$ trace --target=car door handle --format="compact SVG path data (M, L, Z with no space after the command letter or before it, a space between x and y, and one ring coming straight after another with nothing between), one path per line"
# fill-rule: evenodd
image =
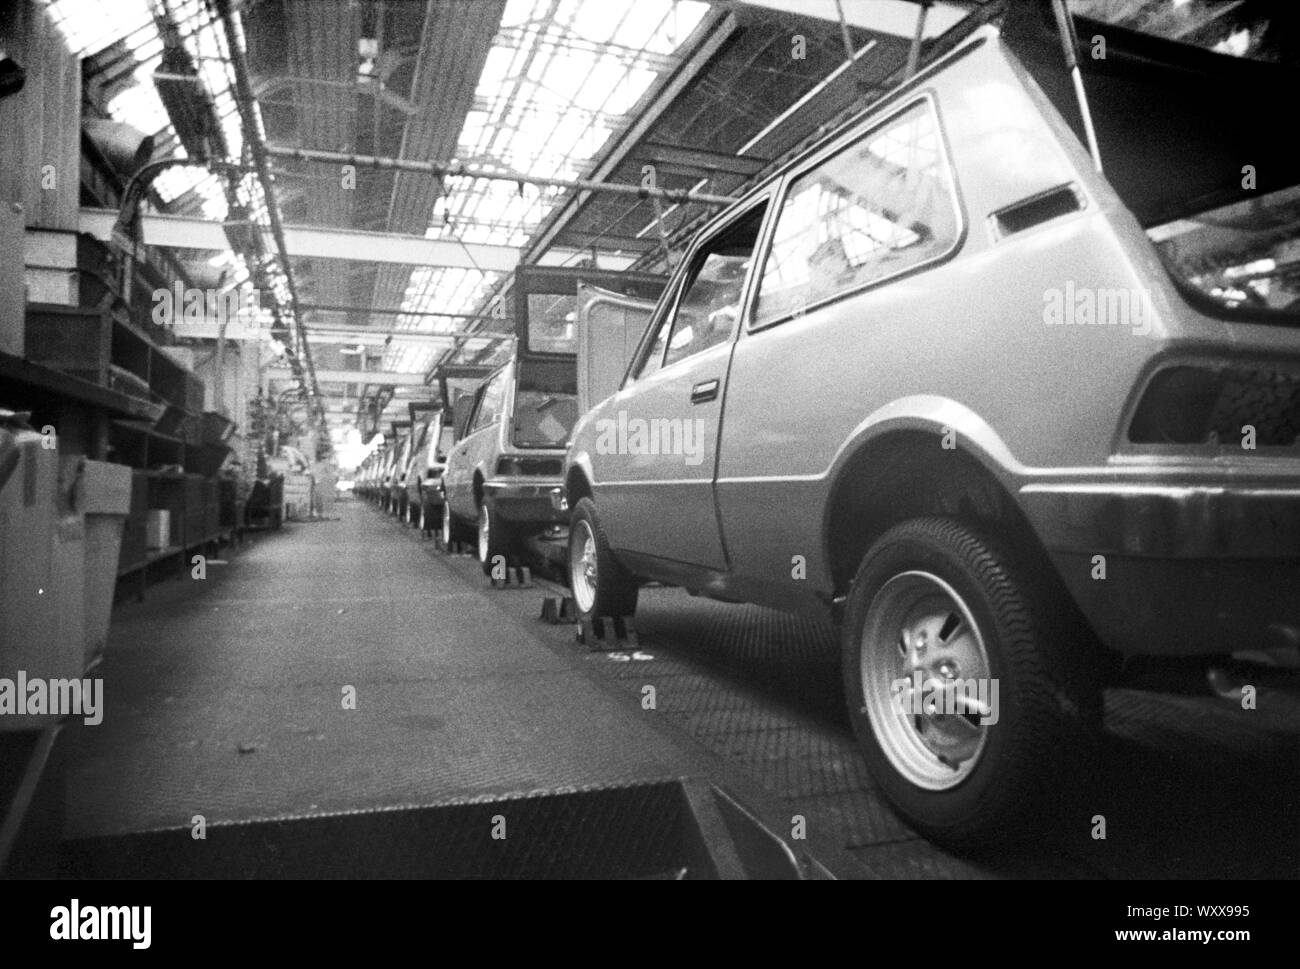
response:
M719 379L712 379L697 384L692 387L691 394L691 403L696 404L713 400L717 398L719 389Z

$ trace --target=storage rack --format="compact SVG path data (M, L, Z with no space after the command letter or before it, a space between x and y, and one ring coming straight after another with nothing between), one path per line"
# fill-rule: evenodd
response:
M119 582L129 579L140 597L152 573L166 569L187 570L189 553L234 536L240 528L231 488L223 494L215 475L226 449L205 433L203 382L164 351L165 333L150 321L147 294L161 283L149 265L137 266L136 299L127 304L119 295L103 244L87 235L76 236L76 266L78 305L27 302L25 326L25 361L9 355L0 370L0 387L6 407L33 407L36 426L52 423L62 435L75 424L90 424L90 438L73 442L71 450L134 467L130 514L125 525L118 569ZM170 512L170 536L166 548L149 549L145 535L150 509ZM36 399L21 389L23 374L40 376L43 389ZM65 405L91 388L99 392L99 402L70 410Z

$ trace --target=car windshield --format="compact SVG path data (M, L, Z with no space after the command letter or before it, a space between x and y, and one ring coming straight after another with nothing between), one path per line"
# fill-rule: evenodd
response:
M1300 187L1293 187L1258 199L1241 202L1152 228L1148 233L1170 272L1196 293L1211 300L1225 311L1247 311L1300 319Z

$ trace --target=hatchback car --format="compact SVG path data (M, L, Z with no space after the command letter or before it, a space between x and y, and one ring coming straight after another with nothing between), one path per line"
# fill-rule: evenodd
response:
M431 535L442 526L443 492L442 477L446 465L447 455L452 443L453 430L444 420L445 412L439 409L416 423L416 445L408 465L405 480L407 522L418 527L424 535Z
M477 539L477 551L485 573L490 573L498 555L509 561L517 556L522 540L568 520L558 500L561 491L564 454L569 434L577 415L575 361L571 358L515 357L487 378L476 392L462 438L452 447L443 477L446 499L443 515L443 540L447 543Z
M632 614L641 582L654 579L709 596L825 615L840 624L847 709L872 774L901 816L936 841L964 846L1016 838L1063 784L1100 721L1102 673L1115 655L1200 656L1300 642L1300 296L1285 267L1300 237L1300 161L1280 142L1261 93L1296 89L1294 70L1248 62L1081 20L1080 35L1105 34L1107 59L1084 66L1105 176L1085 145L1080 107L1044 13L1024 4L1013 18L980 24L871 107L786 164L698 232L658 305L619 390L580 418L566 459L565 484L571 511L569 577L582 616ZM1203 118L1232 116L1231 137Z
M413 451L414 437L413 428L407 423L399 433L399 438L394 447L394 457L388 471L386 482L387 493L385 510L391 515L400 519L405 520L406 508L405 476Z

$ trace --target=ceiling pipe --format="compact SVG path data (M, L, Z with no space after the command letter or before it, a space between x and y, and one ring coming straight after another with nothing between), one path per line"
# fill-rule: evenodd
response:
M727 206L736 202L734 197L621 183L601 182L583 179L568 179L529 175L509 171L472 168L460 161L432 162L340 152L266 145L264 150L267 157L331 164L351 165L360 168L403 171L430 175L441 178L450 177L476 178L582 191L602 192L642 198L663 199L679 203L687 202L715 206Z
M355 305L344 305L309 303L302 303L299 308L306 311L330 312L419 317L443 317L457 319L477 319L483 314L464 312L436 311L416 311L397 308L377 308ZM499 322L514 322L503 317L497 318Z

